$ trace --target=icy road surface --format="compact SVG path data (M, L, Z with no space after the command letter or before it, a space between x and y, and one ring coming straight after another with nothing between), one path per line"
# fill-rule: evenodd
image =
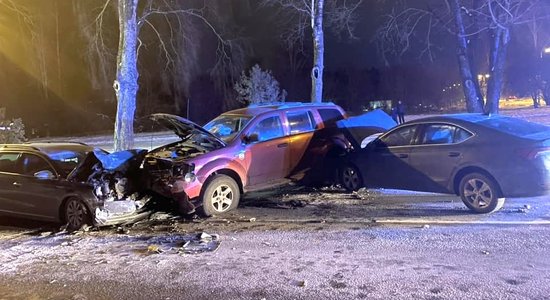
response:
M310 190L299 188L289 188L275 192L250 194L239 209L227 216L200 220L194 222L163 217L120 230L113 228L74 234L52 234L50 225L31 222L14 226L15 220L1 222L0 233L0 298L5 299L546 299L550 291L550 228L550 204L547 198L510 199L502 210L490 215L476 215L468 212L456 196L375 190L357 194L346 194L336 189ZM217 251L194 254L178 254L178 247L165 242L202 232L219 234L221 243Z

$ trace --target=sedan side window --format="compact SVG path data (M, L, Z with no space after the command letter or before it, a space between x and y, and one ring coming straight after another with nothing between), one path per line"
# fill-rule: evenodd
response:
M36 172L43 171L49 171L54 173L50 165L47 161L40 157L32 154L23 154L20 159L20 161L18 164L19 173L24 175L33 176Z
M472 136L472 133L469 132L461 128L456 128L456 130L454 140L455 143L459 143L467 139Z
M274 117L269 117L261 121L252 129L251 134L252 135L256 134L258 137L258 141L260 142L282 137L284 136L284 132L281 120L279 116L272 116Z
M413 140L416 131L417 125L413 126L409 126L395 130L388 135L383 137L380 139L387 147L398 146L406 146L411 144Z
M421 139L421 144L453 144L453 137L456 127L451 125L441 124L434 124L432 125L428 125L425 129Z
M306 111L300 112L288 112L286 113L289 124L290 130L290 134L295 134L312 131L314 130L314 125L313 118L310 112Z
M0 172L17 173L17 163L19 156L20 158L20 153L1 153L0 156Z

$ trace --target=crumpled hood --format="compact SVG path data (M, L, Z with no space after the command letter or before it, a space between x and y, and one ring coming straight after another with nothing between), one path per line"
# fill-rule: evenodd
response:
M142 149L128 150L111 153L110 154L100 149L96 149L89 152L85 159L67 176L68 181L87 182L91 175L98 171L114 172L118 172L124 175L137 171L144 159L148 151Z
M175 115L160 113L150 115L151 120L159 123L165 127L171 130L183 140L185 141L189 136L189 135L194 133L203 135L209 138L218 142L223 146L225 146L225 142L220 139L219 138L202 127L191 121L182 117Z
M382 109L377 109L358 116L356 116L341 120L337 122L337 126L343 131L345 135L355 148L360 149L360 146L365 138L371 135L384 132L396 126L396 122L386 113Z

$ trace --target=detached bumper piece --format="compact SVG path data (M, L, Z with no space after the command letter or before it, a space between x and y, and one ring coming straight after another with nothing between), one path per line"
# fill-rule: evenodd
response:
M95 223L99 226L105 226L138 221L148 216L152 212L143 210L144 206L150 198L147 197L141 200L124 200L108 201L104 203L102 207L97 207L95 211Z

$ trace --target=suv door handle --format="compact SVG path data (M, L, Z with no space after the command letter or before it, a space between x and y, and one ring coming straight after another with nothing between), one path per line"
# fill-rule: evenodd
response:
M282 144L278 144L277 147L280 148L284 148L288 146L288 143L280 143Z
M449 152L448 156L451 157L456 157L460 156L460 152Z
M16 187L21 187L21 183L17 182L13 182L12 185Z
M410 156L408 154L402 153L397 155L399 156L397 157L402 158L407 158Z

